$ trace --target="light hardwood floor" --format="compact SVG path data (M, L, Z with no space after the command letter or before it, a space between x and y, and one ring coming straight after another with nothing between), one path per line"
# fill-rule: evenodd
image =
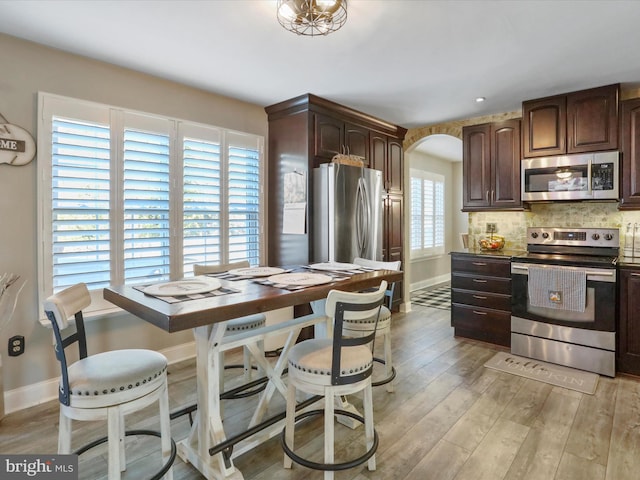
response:
M397 372L395 393L387 393L384 387L374 388L375 421L380 443L377 453L377 471L369 472L364 465L336 474L336 479L425 480L503 479L576 480L634 480L640 478L640 380L632 377L600 378L595 395L588 395L484 368L484 364L499 348L453 336L448 311L416 306L409 314L394 314L392 331L394 360ZM56 449L58 403L49 402L7 416L0 424L0 453L54 453ZM321 479L323 474L296 465L291 471L282 468L282 451L277 437L234 460L246 480ZM140 480L159 465L156 441L132 437L127 440L128 469L124 478ZM192 402L195 396L194 363L187 361L170 367L170 399L172 410ZM322 420L318 418L306 422L298 428L295 447L318 461L322 452ZM336 429L337 460L360 454L362 428L353 430L338 425ZM105 479L106 467L105 451L101 447L83 455L80 461L81 479ZM226 427L232 432L248 422L247 407L255 399L224 401ZM74 448L104 434L104 425L98 423L74 422ZM157 428L155 406L138 414L127 422L127 428ZM178 459L174 467L174 479L181 480L202 478L198 472ZM183 438L189 429L187 416L172 420L172 433L175 439ZM228 387L237 372L229 371ZM274 412L283 406L283 402L275 402Z

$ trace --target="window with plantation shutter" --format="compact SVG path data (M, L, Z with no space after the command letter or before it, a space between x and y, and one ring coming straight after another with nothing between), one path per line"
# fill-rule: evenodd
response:
M264 137L205 125L42 93L39 96L38 167L41 172L38 188L38 216L40 224L39 293L42 299L78 282L85 282L92 293L91 311L109 310L114 307L101 298L101 289L112 284L143 284L176 279L193 275L193 263L223 263L246 260L252 265L259 265L263 254L263 228L264 204L262 184Z
M221 133L216 129L200 129L193 131L188 130L182 139L183 161L183 229L184 273L193 272L193 263L207 263L218 264L222 263L223 252L221 224L222 212L221 186L222 168Z
M411 222L410 232L411 258L418 258L426 256L436 255L444 253L444 237L445 231L444 208L444 176L421 170L410 169L410 200Z
M53 116L51 142L51 216L51 249L53 269L51 278L53 291L58 291L81 281L94 288L102 288L110 284L110 179L110 131L108 125L69 120Z
M246 259L253 265L257 265L259 261L260 231L260 191L259 154L255 146L251 147L249 139L237 134L229 135L227 144L229 163L228 173L229 249L230 260L235 261Z
M168 280L170 275L170 219L169 186L170 181L169 168L169 136L161 134L126 128L124 132L123 145L123 167L124 273L125 283L140 283L144 281Z

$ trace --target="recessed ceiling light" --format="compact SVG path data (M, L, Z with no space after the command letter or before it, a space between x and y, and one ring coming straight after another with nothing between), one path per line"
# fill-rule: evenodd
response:
M484 97L478 97L474 100L478 103L484 102L487 99Z

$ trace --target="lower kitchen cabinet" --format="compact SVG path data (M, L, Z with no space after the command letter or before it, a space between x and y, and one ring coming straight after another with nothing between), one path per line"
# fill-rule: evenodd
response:
M456 253L452 253L451 283L452 293L451 320L455 335L479 340L510 347L511 296L511 285L510 258L504 258Z
M617 330L617 371L636 375L640 375L640 304L638 300L640 296L640 266L630 267L620 266L619 275L619 324Z

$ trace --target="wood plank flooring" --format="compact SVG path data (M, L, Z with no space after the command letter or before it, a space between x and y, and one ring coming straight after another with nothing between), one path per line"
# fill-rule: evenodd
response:
M414 312L394 315L392 329L394 360L397 372L395 393L387 393L384 387L374 388L375 421L380 440L377 456L377 471L369 472L365 465L335 474L338 480L415 480L518 479L543 480L634 480L640 478L640 379L626 376L601 377L595 395L587 395L485 368L483 364L500 348L452 336L449 311L414 306ZM55 453L57 446L58 403L48 403L9 415L0 423L0 453ZM279 438L274 438L234 460L246 480L321 479L323 474L295 465L292 470L283 470ZM124 479L143 479L160 464L156 439L127 437L128 468ZM188 361L170 366L170 402L173 411L195 399L194 361ZM322 421L319 417L300 425L296 435L296 448L303 454L320 461L322 452ZM336 456L339 461L363 452L361 427L353 431L339 424L336 428ZM102 479L106 477L106 450L100 447L80 457L81 479ZM248 423L248 407L257 400L253 399L224 401L225 424L232 433ZM105 426L99 423L74 422L74 448L104 434ZM158 428L154 405L128 419L127 428ZM179 480L202 479L197 470L177 459L174 468L174 479ZM189 425L187 416L172 420L172 435L179 440L186 435ZM276 413L285 403L277 397L269 412ZM232 386L238 371L229 370L227 386ZM362 403L356 397L353 402L357 407Z

